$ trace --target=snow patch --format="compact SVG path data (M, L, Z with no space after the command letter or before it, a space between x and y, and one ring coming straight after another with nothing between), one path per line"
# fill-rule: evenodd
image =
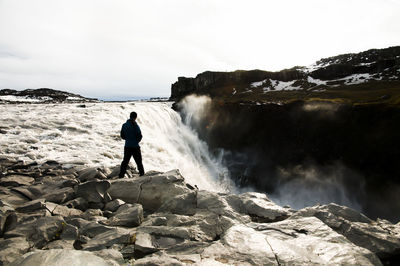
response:
M323 81L318 79L315 79L310 76L308 76L307 79L308 82L311 83L319 85L326 85L327 83L327 81Z
M292 85L297 81L295 80L286 82L277 80L273 80L271 79L270 81L271 85L263 88L264 93L266 92L275 90L275 91L294 90L302 89L300 87L296 87Z
M370 74L366 73L364 74L354 74L341 79L339 80L344 80L345 82L345 84L351 85L364 83L365 82L373 78L372 77Z
M262 86L265 82L267 82L268 79L267 79L260 81L251 83L250 86L253 88Z
M23 96L5 95L4 96L0 96L0 100L11 102L40 102L40 100L39 99L35 99L24 96Z
M78 97L69 96L65 99L68 100L82 100L82 98Z

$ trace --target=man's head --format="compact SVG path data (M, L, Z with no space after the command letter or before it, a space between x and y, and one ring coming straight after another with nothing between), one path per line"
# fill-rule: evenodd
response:
M135 112L131 112L130 115L130 119L132 120L136 120L137 116L137 113Z

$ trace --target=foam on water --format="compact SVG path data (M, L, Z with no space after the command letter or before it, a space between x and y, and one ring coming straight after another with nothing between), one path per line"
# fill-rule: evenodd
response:
M5 134L0 134L0 154L27 161L34 161L43 162L47 160L54 160L68 164L82 163L88 166L104 166L108 167L120 164L122 159L124 142L119 135L122 124L126 121L131 111L135 111L139 114L137 121L141 128L143 136L141 144L144 166L146 171L152 170L167 171L175 168L179 169L188 182L201 188L213 191L225 191L235 189L229 179L227 170L218 159L210 154L206 143L200 140L194 131L182 123L180 116L170 108L170 103L152 103L137 102L133 103L103 103L87 104L85 109L76 104L35 104L1 105L0 129Z

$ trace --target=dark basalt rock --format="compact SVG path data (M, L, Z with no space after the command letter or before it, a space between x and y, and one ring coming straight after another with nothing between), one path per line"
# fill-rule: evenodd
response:
M261 70L253 70L247 71L239 70L232 72L218 72L208 71L198 74L195 78L179 77L177 82L171 84L171 95L170 100L177 101L190 94L207 95L214 97L232 97L232 92L245 90L247 93L255 93L247 91L251 88L251 83L269 79L282 82L293 81L293 86L297 87L297 90L307 90L314 87L318 87L318 84L311 84L307 77L329 82L324 88L332 88L337 85L345 85L340 79L356 74L368 74L374 77L375 81L379 82L391 81L400 79L400 46L383 49L374 49L356 54L346 54L322 59L316 62L314 69L308 69L304 67L295 67L276 72L265 71Z

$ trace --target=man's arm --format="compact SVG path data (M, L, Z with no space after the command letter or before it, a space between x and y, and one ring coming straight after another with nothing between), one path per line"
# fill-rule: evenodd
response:
M125 135L124 124L121 129L121 130L120 134L121 138L125 140Z
M142 139L142 136L141 131L139 126L137 126L137 138L139 143Z

